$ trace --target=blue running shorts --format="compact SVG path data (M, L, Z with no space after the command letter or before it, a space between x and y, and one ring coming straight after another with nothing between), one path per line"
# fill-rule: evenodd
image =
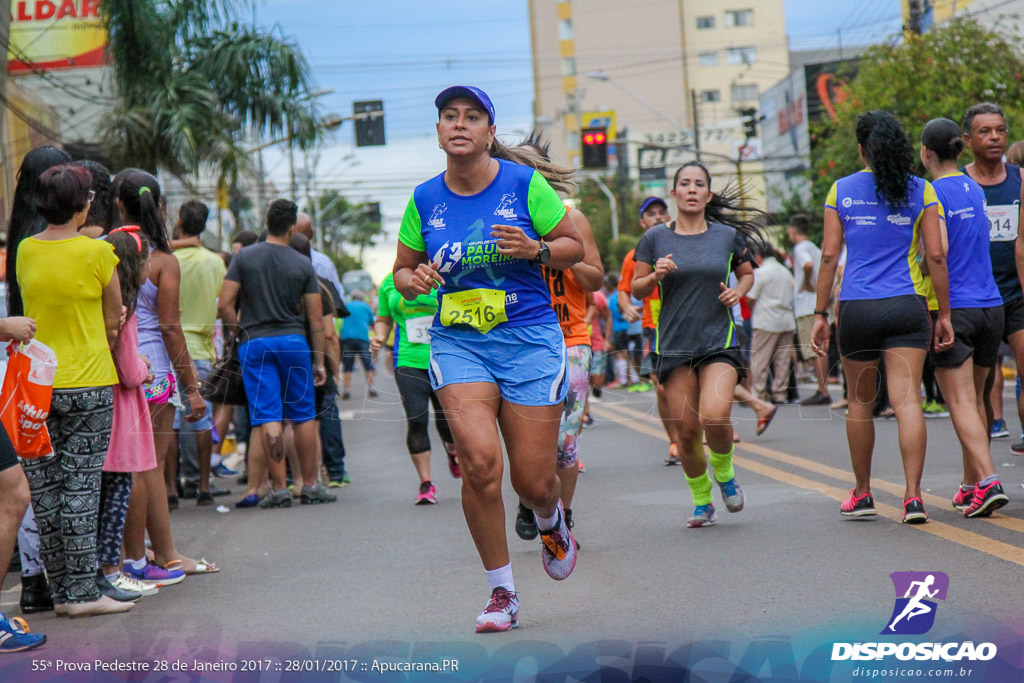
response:
M239 350L243 379L249 403L250 422L253 426L286 420L294 422L304 422L314 419L316 415L315 397L310 348L302 335L285 335L252 339L241 344Z
M556 324L537 324L528 326L495 328L485 335L471 329L432 328L429 375L432 387L435 391L449 384L484 382L497 384L503 399L512 403L529 406L547 406L565 403L568 388L566 348L560 327Z

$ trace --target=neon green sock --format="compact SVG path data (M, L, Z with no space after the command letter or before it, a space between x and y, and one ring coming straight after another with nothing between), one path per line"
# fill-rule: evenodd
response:
M709 450L709 462L715 474L716 481L724 483L734 478L735 474L733 462L735 447L733 446L727 454L718 454Z
M710 504L712 501L712 483L707 471L695 478L684 475L690 488L694 504L697 506Z

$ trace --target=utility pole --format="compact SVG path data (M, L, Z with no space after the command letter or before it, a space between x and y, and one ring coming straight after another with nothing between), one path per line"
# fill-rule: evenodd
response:
M697 162L701 160L700 140L699 119L697 104L697 95L696 90L690 90L691 100L691 105L693 128L694 148Z

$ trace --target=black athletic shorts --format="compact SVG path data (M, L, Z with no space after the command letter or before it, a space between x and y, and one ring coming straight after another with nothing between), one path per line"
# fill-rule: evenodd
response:
M746 377L745 365L742 354L742 350L737 347L717 350L690 355L671 355L657 354L658 363L656 367L659 383L664 383L675 369L682 367L688 367L694 370L698 370L702 367L714 363L727 363L735 368L739 379Z
M925 350L930 349L932 336L932 325L926 298L918 295L902 295L883 299L840 301L837 318L839 350L843 358L861 362L879 359L883 350L894 348L913 348Z
M931 360L936 368L958 368L971 358L976 367L991 367L995 365L1003 332L1004 315L1003 305L993 307L953 309L951 313L951 320L954 332L954 342L952 348L940 353L931 352Z
M4 428L0 425L0 472L19 464L19 460L9 437Z
M1002 306L1003 312L1003 332L1002 341L1008 343L1009 336L1024 329L1024 298L1019 298Z

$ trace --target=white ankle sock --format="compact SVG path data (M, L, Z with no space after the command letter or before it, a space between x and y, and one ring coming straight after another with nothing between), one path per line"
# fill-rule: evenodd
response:
M511 592L515 593L514 581L510 563L503 567L493 570L485 570L492 592L495 588L502 587Z
M115 570L114 572L109 574L105 574L105 578L111 583L112 583L119 577L121 573L119 570Z
M138 570L142 570L146 567L147 561L144 555L141 559L135 560L127 559L126 562L131 565L134 569Z
M549 531L553 529L559 521L557 507L555 513L555 514L549 518L541 517L538 513L534 513L538 529L542 532Z

